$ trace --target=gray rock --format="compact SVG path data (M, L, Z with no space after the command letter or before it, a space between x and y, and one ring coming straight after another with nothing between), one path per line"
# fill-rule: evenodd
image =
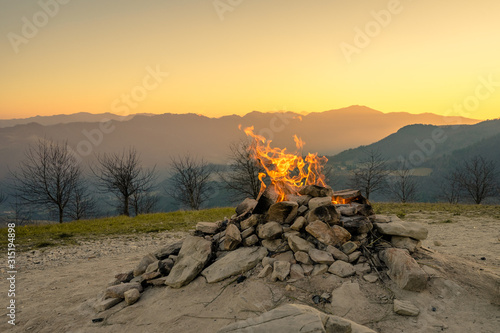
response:
M307 205L309 201L312 197L307 195L287 195L286 197L286 201L291 201L295 202L299 204L299 206Z
M331 253L334 259L337 260L341 260L347 262L349 261L348 255L347 255L339 249L333 246L329 245L326 249L327 252Z
M295 304L287 304L265 313L260 316L251 318L231 324L219 330L218 333L266 333L270 332L277 333L304 332L304 333L321 332L352 332L351 323L341 318L328 315L308 306ZM344 327L351 330L334 330L339 327Z
M142 275L146 270L148 266L158 260L157 259L153 254L149 254L144 257L141 260L134 270L133 273L134 277L136 277Z
M349 255L358 249L358 245L355 243L351 241L349 241L341 245L340 250L346 254L347 255Z
M310 264L301 264L301 265L303 269L305 277L306 276L310 276L312 273L314 269L314 265Z
M269 265L264 266L262 270L260 272L257 277L260 278L264 278L268 276L272 273L273 269L271 265L267 264Z
M310 223L306 226L306 231L313 236L319 241L326 245L339 246L348 241L352 237L346 230L339 226L335 225L331 227L325 223L321 221L317 220Z
M167 258L171 255L177 255L182 247L183 241L181 240L168 245L158 250L154 253L155 257L159 260L162 260Z
M319 264L323 264L330 265L334 262L334 259L332 255L328 252L319 250L314 248L310 248L308 253L311 260Z
M324 187L316 185L309 185L305 186L299 190L299 194L304 195L308 195L312 197L328 197L326 196L332 197L333 193L334 193L332 189L329 187Z
M137 302L139 299L141 295L139 291L136 289L130 289L124 293L124 298L127 305L131 305Z
M391 238L391 243L394 247L402 249L406 249L411 253L412 253L421 245L421 241L416 240L409 237L393 236Z
M305 206L300 206L298 209L298 215L300 216L304 216L309 211L308 206L303 205Z
M294 255L295 254L291 251L285 251L287 252L280 253L274 256L273 258L280 261L287 261L291 263L291 264L295 264L296 262Z
M394 300L394 305L393 309L395 313L400 315L407 316L418 316L418 315L420 311L414 304L409 301L402 301L395 299Z
M348 261L349 263L353 263L357 261L361 256L361 252L360 251L356 251L352 253L348 256Z
M258 235L253 234L248 237L244 239L243 240L242 242L243 246L248 247L249 247L253 246L257 244L259 240L257 236Z
M250 236L255 232L255 228L254 227L250 227L246 229L244 229L241 233L241 238L244 239Z
M277 260L277 259L269 257L264 257L262 260L262 266L270 265L273 266L275 261Z
M314 209L309 211L306 217L309 224L314 221L319 220L330 225L341 224L340 220L339 215L335 208L334 204L325 205L319 206Z
M240 215L248 212L254 209L257 204L257 200L256 200L252 198L247 198L241 202L236 208L235 211L237 215Z
M188 236L185 240L181 249L176 262L166 280L165 284L173 288L179 288L191 282L203 269L210 258L212 251L212 246L211 242L202 238L193 236Z
M296 261L306 265L312 265L313 263L310 258L308 254L308 253L301 251L297 251L294 256L295 256Z
M290 224L294 220L297 215L298 207L299 206L296 202L290 201L283 201L274 204L270 206L268 213L268 220L278 222L281 224Z
M389 268L388 275L401 289L413 291L421 291L425 289L427 285L427 274L422 270L418 264L405 250L393 248L389 248L379 252L379 257L387 266Z
M371 271L371 267L370 266L367 262L363 263L362 263L354 265L355 270L357 275L363 276Z
M299 231L303 229L307 223L307 221L304 216L300 216L296 218L294 222L291 226L291 229L294 230Z
M108 287L105 292L104 298L124 298L124 293L127 291L131 289L137 289L139 292L143 292L143 288L140 283L132 282L128 282L130 283L124 283L117 285Z
M306 240L298 236L291 236L289 237L288 238L288 243L293 252L298 252L296 251L308 252L310 248L314 248L314 245L309 242Z
M268 252L265 248L259 247L243 247L245 248L240 248L229 253L206 268L202 271L201 275L205 277L208 283L214 283L235 275L242 274L253 268L266 256Z
M320 206L328 205L332 205L332 201L331 197L315 197L317 198L313 198L308 202L308 206L311 211Z
M341 315L355 321L369 322L371 318L375 318L376 314L385 312L386 308L377 304L372 302L362 291L357 282L345 281L340 287L336 288L332 291L331 304L331 311L333 315Z
M357 210L354 207L350 206L336 206L337 210L342 216L346 216L349 217L354 216L357 214Z
M368 219L364 217L354 217L356 218L345 219L341 219L343 222L343 227L347 230L352 234L361 234L368 233L373 229L373 225L371 221Z
M290 249L287 242L281 239L265 239L263 240L262 241L262 246L263 246L271 252L276 252L274 253L289 251Z
M329 272L340 277L345 278L356 274L356 271L354 267L350 264L343 261L336 261L328 268L328 272Z
M428 235L428 231L426 227L418 223L412 222L408 222L398 221L400 222L380 223L375 223L375 226L380 233L382 234L395 236L410 237L418 240L422 240L426 239Z
M156 260L156 261L147 266L145 273L147 274L148 273L154 272L158 270L159 270L160 265L160 261L158 260Z
M169 274L171 270L174 265L174 260L171 258L166 258L168 259L161 260L159 264L159 271L162 275L166 275L165 276Z
M125 273L120 273L116 275L115 276L116 281L115 281L114 285L116 284L129 282L134 276L133 275L133 270Z
M106 298L108 299L101 300L97 302L94 306L94 308L97 312L101 312L106 310L114 306L119 303L124 299L122 298Z
M242 230L248 229L248 228L256 226L259 222L259 221L262 217L262 216L257 214L253 214L247 219L239 223Z
M304 271L301 265L299 264L292 264L290 270L290 279L297 280L301 279L305 277Z
M161 273L157 271L155 271L148 273L143 273L145 274L141 275L142 281L149 282L147 281L155 279L161 276Z
M212 222L198 222L196 225L195 230L206 234L215 234L218 232L219 228L220 227L218 223Z
M323 274L327 272L329 267L328 265L324 264L316 264L318 265L314 265L314 267L311 273L311 276L315 276Z
M291 264L287 261L275 261L274 263L273 272L270 278L274 281L278 280L283 281L287 278L290 273Z
M162 277L148 281L148 285L149 284L153 286L165 286L165 283L166 277Z
M271 239L275 238L280 237L283 231L283 230L282 226L277 222L273 221L262 225L257 226L257 235L262 239Z
M241 242L242 241L241 234L237 226L233 224L229 224L226 229L225 240L224 238L223 245L223 250L227 251L231 251L237 248L237 247Z
M363 276L363 279L368 282L371 283L375 283L378 279L378 278L377 274L373 273L369 274L367 274Z

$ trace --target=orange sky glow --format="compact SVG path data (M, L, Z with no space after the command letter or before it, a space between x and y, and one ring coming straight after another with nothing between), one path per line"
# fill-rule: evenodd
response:
M58 0L22 1L0 0L1 40L0 119L81 112L126 114L137 113L196 113L214 117L230 114L245 114L252 111L275 111L316 112L359 104L385 112L433 113L483 119L500 118L500 46L498 42L500 2L491 0L440 2L425 0L345 1L252 0L170 0L166 1L96 0L78 1Z

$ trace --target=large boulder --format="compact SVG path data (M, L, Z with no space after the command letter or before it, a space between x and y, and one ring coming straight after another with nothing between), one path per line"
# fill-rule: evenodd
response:
M394 248L390 248L379 252L379 258L389 267L388 276L402 289L413 291L421 291L425 289L427 285L428 276L420 267L416 261L405 250Z
M179 288L191 282L203 269L209 260L212 253L212 242L200 237L188 236L185 240L180 251L175 264L172 269L165 282L165 284L173 288Z
M426 227L418 223L411 222L398 221L393 222L385 223L375 223L375 226L380 233L386 235L408 237L418 240L422 240L426 239L428 235L428 231Z
M251 318L231 324L219 330L218 333L266 333L270 332L277 333L283 333L298 332L307 333L318 332L357 333L375 333L375 331L351 321L337 316L329 315L306 305L292 304L286 304L274 309L259 316Z
M262 247L243 247L229 253L206 268L201 273L206 279L208 283L214 283L235 275L243 273L253 268L267 255L268 251Z
M252 198L247 198L239 204L236 208L235 211L237 215L241 215L242 214L247 213L253 210L257 204L257 200L256 200Z

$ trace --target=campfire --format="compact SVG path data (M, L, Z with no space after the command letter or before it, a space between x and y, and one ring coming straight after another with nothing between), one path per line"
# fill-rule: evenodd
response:
M369 201L364 198L358 190L335 191L327 185L323 171L328 158L309 153L303 158L300 152L305 143L294 135L297 152L291 153L284 149L271 147L271 141L255 134L252 126L243 130L252 139L251 156L263 166L265 173L258 174L262 188L257 199L247 198L237 206L233 217L216 222L199 222L194 233L183 241L162 248L144 257L134 270L117 275L113 285L108 287L103 297L96 305L97 311L103 311L125 299L127 304L132 304L140 297L140 293L149 286L167 286L178 288L185 286L200 275L210 284L233 277L242 281L255 273L258 278L291 282L321 274L333 274L343 278L358 276L368 282L385 281L389 277L399 288L417 291L426 289L427 275L410 255L420 247L421 241L427 237L427 229L419 224L403 222L396 217L380 217L375 215Z

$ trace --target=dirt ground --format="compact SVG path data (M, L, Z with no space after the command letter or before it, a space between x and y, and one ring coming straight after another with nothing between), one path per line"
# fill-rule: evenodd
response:
M2 270L0 289L2 296L0 332L215 332L220 328L235 321L258 315L283 303L300 303L314 306L323 311L341 315L380 332L499 332L500 322L500 221L492 218L473 218L420 213L407 216L406 220L427 223L430 237L422 243L427 250L420 250L416 256L417 261L432 273L428 289L420 293L399 290L391 281L369 283L357 276L345 279L329 274L303 279L293 283L275 282L255 277L261 268L257 266L251 276L240 284L230 279L210 285L201 276L185 288L177 289L162 287L148 288L136 304L127 307L122 303L104 312L96 313L92 306L116 273L130 270L147 253L186 235L182 233L131 236L83 243L79 246L48 249L17 254L18 272L16 282L16 326L7 324L7 290L6 269ZM363 298L335 300L337 305L313 303L312 296L331 292L348 280L359 283ZM412 301L420 310L419 317L405 317L394 314L392 308L392 298ZM101 323L91 321L102 317Z

